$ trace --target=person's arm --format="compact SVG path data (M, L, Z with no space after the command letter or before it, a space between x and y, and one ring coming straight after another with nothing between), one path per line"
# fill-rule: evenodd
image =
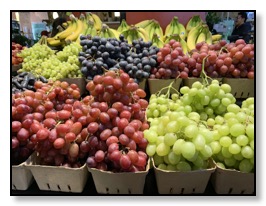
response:
M244 23L244 24L241 29L241 33L240 38L245 40L246 43L248 43L250 39L250 37L251 25L248 23Z

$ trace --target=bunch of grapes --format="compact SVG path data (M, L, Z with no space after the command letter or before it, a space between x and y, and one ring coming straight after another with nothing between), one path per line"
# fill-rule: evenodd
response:
M132 45L129 45L121 34L119 41L115 38L101 38L97 36L92 37L90 36L81 36L82 52L79 53L79 60L82 65L81 72L88 80L92 80L94 76L103 74L105 70L123 69L132 78L138 83L144 78L148 78L150 73L151 68L154 68L157 64L156 60L157 56L158 48L151 46L151 42L147 42L147 43L142 40L134 40Z
M43 76L48 79L52 79L54 81L59 79L66 78L81 77L82 75L79 67L80 65L77 56L81 50L81 46L77 43L74 42L67 46L61 51L56 53L52 50L46 45L35 44L32 48L27 49L23 50L21 56L25 59L21 71L25 71L32 72L36 76Z
M69 119L70 116L69 111L72 106L80 97L79 88L74 84L69 85L67 82L60 82L60 81L44 83L37 81L34 85L36 92L29 90L12 95L12 164L18 164L24 161L34 150L41 151L40 155L42 164L51 164L55 159L56 152L59 153L59 150L53 150L54 154L49 152L51 150L55 140L57 138L57 134L53 133L52 130Z
M223 116L218 116L214 119L208 119L207 123L213 130L214 134L214 141L211 143L214 154L214 158L218 165L222 168L236 169L242 172L254 172L254 98L249 98L242 102L241 108L235 104L231 104L227 106L227 113Z
M159 52L157 54L157 60L159 64L158 68L151 69L151 73L150 78L165 79L176 78L180 75L180 78L186 78L188 77L189 69L196 66L196 61L192 58L190 58L186 55L184 53L180 43L174 40L170 40L170 42L166 44L165 44L163 48L160 48Z
M91 109L86 119L91 121L87 128L88 132L93 136L94 154L91 153L87 160L88 167L117 172L132 172L145 170L147 162L147 156L145 152L147 141L143 136L143 131L149 127L149 126L145 119L145 110L149 103L143 99L146 95L143 90L138 88L138 86L130 76L121 70L118 71L108 71L102 76L96 75L93 80L87 84L87 88L92 96L94 97L94 101L91 105Z

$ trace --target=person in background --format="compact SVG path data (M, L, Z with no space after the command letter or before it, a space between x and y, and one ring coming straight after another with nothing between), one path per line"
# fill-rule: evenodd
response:
M228 40L231 42L235 42L238 39L245 39L243 40L247 43L249 43L250 37L251 28L251 24L248 22L246 22L247 18L247 13L245 12L239 12L237 17L236 18L235 23L235 27L231 35L232 36L228 36Z
M63 23L67 22L67 19L65 18L59 17L55 19L52 25L52 28L51 37L54 37L59 31L57 27L60 25L61 27Z

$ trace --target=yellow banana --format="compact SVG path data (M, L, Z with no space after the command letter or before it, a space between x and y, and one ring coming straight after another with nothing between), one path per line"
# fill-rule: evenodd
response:
M119 37L121 33L118 31L114 29L110 28L108 28L108 32L113 34L111 35L115 38L119 40Z
M220 34L214 34L216 35L212 35L212 41L218 41L222 39L222 35Z
M155 25L157 26L156 27L154 33L157 33L155 34L159 35L159 37L162 41L163 35L163 31L159 23Z
M64 31L60 32L59 33L55 35L55 39L63 40L74 32L76 31L77 27L77 19L72 15L69 17L71 18L71 22L72 22Z
M206 32L206 43L210 45L212 44L212 35L210 31L208 29Z
M88 12L87 14L86 12L87 18L87 20L92 20L94 23L94 25L97 31L100 31L102 27L102 22L100 18L95 14L90 12Z
M154 21L152 20L144 20L134 25L137 27L145 28L146 27Z
M127 30L129 27L124 18L121 23L117 29L117 31L121 33L122 32L125 30Z
M188 34L192 29L193 28L197 26L197 25L202 23L203 22L199 15L196 15L192 16L189 20L186 25L186 30Z
M185 28L183 24L179 23L178 24L179 32L178 33L182 39L185 39L187 37L187 33Z
M164 42L159 38L159 34L158 36L155 32L152 39L152 45L158 47L159 48L163 48L164 44Z
M89 20L88 23L88 28L86 32L86 35L91 35L91 37L98 35L97 34L96 28L94 26L94 22L91 20Z
M181 37L180 36L180 41L179 41L181 45L183 52L185 55L188 55L188 49L187 42Z
M199 24L199 25L191 29L192 30L188 33L187 38L187 42L188 50L190 51L194 49L195 49L197 37L198 37L201 31L202 27L203 26Z
M200 32L200 33L197 38L196 43L196 44L199 43L207 41L206 40L206 36L204 31Z
M167 36L173 34L175 26L174 28L174 21L173 20L169 23L171 24L168 24L165 30L165 36Z
M49 46L58 47L56 46L61 46L62 44L62 42L60 40L52 38L47 38L47 42Z
M144 41L146 42L150 40L149 36L146 31L142 28L138 27L140 28L137 28L137 31L141 33L143 36L144 37L143 40Z
M80 19L78 19L77 23L77 27L76 29L72 34L65 38L66 43L67 42L71 42L76 40L82 32L85 26L84 15L81 15Z
M155 33L156 26L153 22L150 27L149 25L149 29L145 29L145 30L148 34L150 40L151 39L153 38L153 34Z

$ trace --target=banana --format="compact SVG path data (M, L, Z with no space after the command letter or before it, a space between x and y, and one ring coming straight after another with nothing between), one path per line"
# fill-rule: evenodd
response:
M164 44L164 42L160 39L158 34L154 33L152 40L152 45L155 46L159 48L163 48Z
M72 15L71 17L70 15L71 21L72 23L63 31L58 33L58 34L55 35L55 39L62 40L63 40L74 32L76 31L77 27L77 19Z
M206 36L204 31L202 30L198 36L196 41L196 45L198 43L205 42L206 40Z
M152 20L144 20L134 25L137 27L145 28L146 27L154 21Z
M168 24L165 30L165 36L169 36L169 35L173 34L175 27L174 26L174 22L172 18L172 22L171 20L170 24Z
M153 34L155 33L156 26L153 22L150 27L149 25L149 28L144 30L148 33L149 39L152 39L153 38Z
M155 34L159 35L159 37L162 41L163 35L163 31L159 23L156 25L156 27L154 33L157 33Z
M117 31L121 33L122 32L125 30L127 30L129 27L125 20L126 19L123 19L120 25L117 29Z
M212 41L218 41L222 39L222 35L220 34L214 34L216 35L212 35Z
M140 27L138 28L135 27L138 33L141 33L143 36L143 41L147 42L148 41L150 40L148 33L145 31L146 30Z
M187 42L188 50L190 51L194 49L195 49L196 43L196 41L201 31L202 27L202 26L200 23L199 25L191 29L187 36Z
M148 31L150 41L152 39L154 34L157 34L159 37L160 38L162 39L163 37L163 31L160 25L157 21L154 20L154 23L153 23L151 28L149 32ZM147 31L146 28L145 30Z
M187 43L181 36L180 38L180 43L184 54L187 55L188 55L188 48Z
M61 46L62 44L62 42L60 40L52 38L47 38L47 42L49 46L58 47L56 46Z
M193 28L197 26L197 25L202 23L203 22L199 15L196 15L192 16L189 20L186 25L186 30L188 34L192 29Z
M77 43L80 44L80 36L82 35L86 35L89 25L86 21L85 19L83 23L83 28L81 32L76 40Z
M100 31L102 27L102 22L100 18L95 14L90 12L87 12L86 15L87 20L92 20L94 23L94 25L97 31Z
M185 39L187 35L186 29L185 28L183 24L182 24L178 21L178 17L174 16L174 17L171 21L167 26L165 31L165 35L164 40L166 40L167 36L169 36L173 34L178 34L181 38Z
M89 20L88 23L88 28L86 32L86 35L91 35L91 37L98 35L97 34L96 28L94 26L94 22L91 20Z
M178 25L177 25L179 29L178 30L178 34L179 34L181 38L185 39L187 36L187 32L183 24L182 24L178 22Z
M82 15L81 14L80 19L77 20L77 27L76 29L72 34L65 38L66 43L67 42L71 42L76 40L82 32L85 26L85 17L86 16Z
M206 43L210 45L212 44L212 35L210 31L208 29L206 32Z

